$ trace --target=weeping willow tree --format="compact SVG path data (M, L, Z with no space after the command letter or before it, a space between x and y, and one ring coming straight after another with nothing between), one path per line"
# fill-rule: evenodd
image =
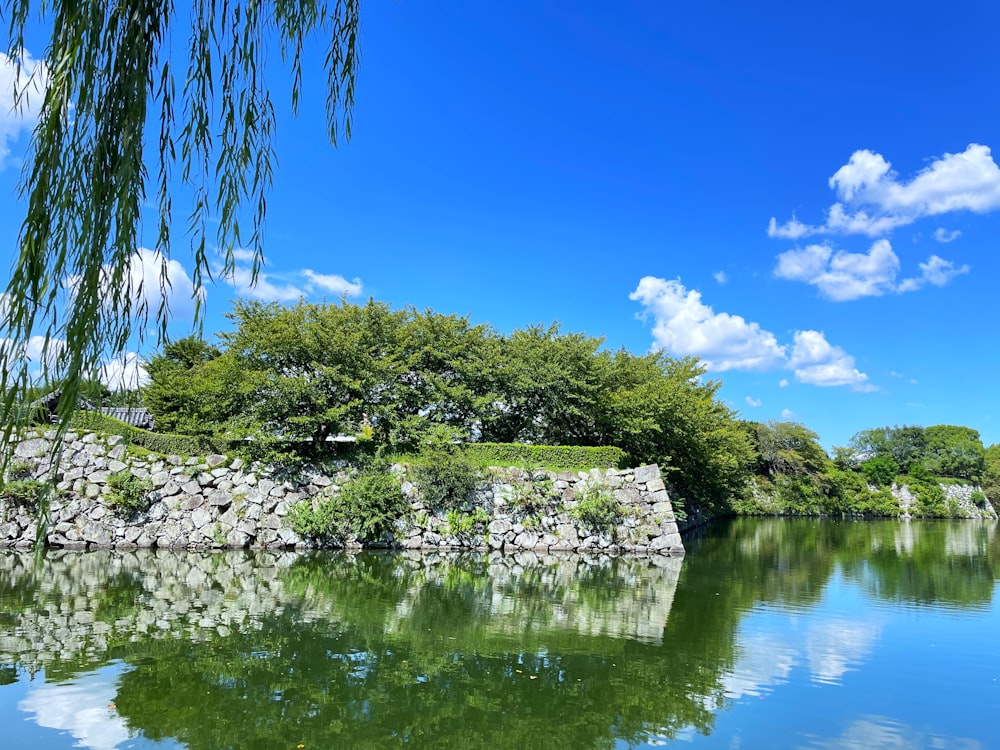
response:
M254 278L262 260L261 231L274 162L275 107L268 90L266 61L276 46L291 75L291 110L297 111L302 84L304 43L314 35L326 39L327 122L330 139L349 138L358 56L359 0L193 0L189 16L177 16L172 0L0 0L0 16L10 24L10 54L20 80L24 58L26 26L39 20L52 32L32 84L15 93L20 107L28 96L43 96L19 188L27 208L2 312L4 344L0 356L5 393L1 408L6 439L28 418L21 395L30 383L61 383L56 411L64 430L76 405L81 385L98 373L101 362L122 355L149 330L163 341L169 316L167 291L176 198L186 219L185 251L192 253L195 318L200 321L204 283L211 278L210 259L219 250L223 275L233 272L235 248L252 250ZM159 290L145 289L135 258L143 225L149 226L150 203L156 212L154 258L159 264ZM186 55L171 47L186 36Z

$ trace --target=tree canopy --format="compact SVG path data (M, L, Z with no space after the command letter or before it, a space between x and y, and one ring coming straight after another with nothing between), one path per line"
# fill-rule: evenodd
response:
M6 292L3 322L6 345L0 353L0 368L5 383L27 387L32 365L24 355L31 343L42 350L37 362L43 381L61 380L64 387L57 410L66 424L84 381L96 373L102 360L123 354L134 336L141 336L151 315L163 341L169 311L164 300L151 311L132 261L139 247L143 205L150 201L156 208L154 253L160 264L160 290L168 283L167 262L172 253L175 200L190 201L184 212L192 257L196 307L215 247L223 255L223 273L232 272L235 247L252 249L254 274L262 259L261 230L274 161L275 109L265 82L266 63L276 45L292 77L291 108L296 111L302 86L302 57L305 40L315 33L326 37L327 119L331 141L350 134L358 51L359 0L273 0L263 3L240 0L194 0L188 16L179 16L171 2L70 3L63 0L0 0L0 17L9 20L11 59L22 65L27 23L38 19L51 30L38 85L16 95L21 98L45 90L20 191L28 209L19 234L19 251ZM17 407L17 388L8 387L1 414L8 434L24 415ZM170 40L187 36L186 60L170 47Z
M558 325L530 326L505 335L461 316L391 306L370 300L366 303L315 304L303 301L291 306L238 301L231 315L236 330L222 335L219 350L195 339L171 343L147 363L151 381L144 396L160 427L190 433L249 438L261 443L278 436L301 452L319 451L329 438L338 434L371 436L378 444L405 449L421 446L444 431L457 440L580 446L618 446L633 464L658 462L666 470L680 497L705 506L727 507L730 496L742 491L751 449L735 416L717 397L719 382L702 380L704 370L693 359L673 359L659 352L637 356L624 350L608 351L600 338L561 331Z

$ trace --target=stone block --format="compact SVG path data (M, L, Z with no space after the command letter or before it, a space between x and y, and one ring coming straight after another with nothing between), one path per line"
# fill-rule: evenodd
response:
M634 481L638 483L645 483L651 480L660 478L660 471L658 465L654 464L642 466L634 469Z

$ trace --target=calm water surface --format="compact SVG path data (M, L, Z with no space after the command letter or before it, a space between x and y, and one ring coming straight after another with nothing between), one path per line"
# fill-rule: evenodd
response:
M825 520L743 519L710 527L689 545L684 561L566 557L401 554L93 553L0 554L0 748L324 749L329 748L612 748L660 746L746 748L1000 748L1000 610L996 602L1000 547L996 524L972 522L840 522Z

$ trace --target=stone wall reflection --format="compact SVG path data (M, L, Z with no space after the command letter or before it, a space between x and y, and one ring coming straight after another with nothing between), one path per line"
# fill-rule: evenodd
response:
M424 603L437 598L443 588L461 597L464 615L497 635L549 629L659 644L670 612L682 559L661 556L627 559L567 554L366 553L224 552L199 554L151 550L122 551L103 550L85 553L50 551L39 559L28 553L11 552L0 555L0 600L5 604L0 619L0 665L17 663L32 671L58 664L85 666L103 663L114 644L148 638L184 638L196 642L261 627L262 618L294 610L294 621L304 623L320 620L353 624L359 615L356 597L371 605L371 583L351 587L352 574L374 559L390 569L380 574L395 582L394 593L377 613L384 632L403 632Z

